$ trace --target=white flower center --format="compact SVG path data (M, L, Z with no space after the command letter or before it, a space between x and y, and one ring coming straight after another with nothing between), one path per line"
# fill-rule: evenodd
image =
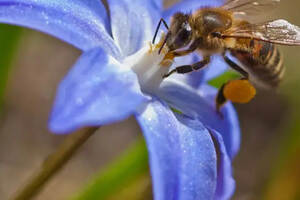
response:
M146 93L157 94L160 86L163 80L163 75L167 73L169 69L173 62L173 60L169 59L164 59L167 51L164 48L160 54L158 53L159 49L159 46L155 46L150 43L144 46L144 47L134 54L130 56L125 59L124 64L129 67L137 74L140 85L142 91Z

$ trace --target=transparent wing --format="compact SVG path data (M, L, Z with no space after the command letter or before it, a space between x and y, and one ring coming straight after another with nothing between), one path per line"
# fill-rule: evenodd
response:
M288 21L281 19L273 21L272 21L259 24L254 24L244 23L235 27L234 27L223 33L222 32L223 37L247 38L260 40L269 42L277 44L288 45L293 45L297 46L300 45L300 28L297 26L290 24Z
M243 19L247 19L249 20L257 18L257 16L264 14L265 15L267 11L272 11L277 6L280 1L281 0L228 0L222 8L231 11L234 15L234 17Z

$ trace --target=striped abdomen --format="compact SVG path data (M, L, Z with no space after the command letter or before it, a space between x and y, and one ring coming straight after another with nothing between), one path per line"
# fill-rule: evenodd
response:
M240 41L240 43L244 48L246 50L231 50L232 55L236 57L243 65L244 69L250 74L250 79L254 79L254 81L265 87L270 88L274 88L278 86L284 74L285 69L283 65L283 59L278 49L271 43L260 41L255 40L251 40L245 41L245 39ZM243 45L241 42L243 40Z

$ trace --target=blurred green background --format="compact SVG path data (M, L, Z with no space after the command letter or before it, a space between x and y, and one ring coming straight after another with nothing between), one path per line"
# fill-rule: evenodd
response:
M34 31L1 24L0 29L0 101L1 105L0 124L0 199L4 200L9 198L28 178L44 160L63 140L65 136L53 135L47 131L47 120L52 104L56 88L62 78L80 55L80 51L50 36ZM258 95L251 103L244 105L236 105L240 118L242 133L242 143L240 152L234 162L234 174L237 184L237 188L233 199L240 200L296 200L300 199L300 62L300 47L280 47L285 59L285 64L287 71L285 78L279 90L270 92L258 91ZM101 128L82 148L64 168L46 186L36 198L40 200L56 200L72 198L77 199L84 199L97 196L98 199L151 199L151 183L149 177L144 145L140 140L141 133L135 119L131 118L123 122ZM287 0L282 2L278 10L273 14L275 18L283 18L295 24L300 25L300 2L296 0ZM171 0L166 2L166 7L175 1Z

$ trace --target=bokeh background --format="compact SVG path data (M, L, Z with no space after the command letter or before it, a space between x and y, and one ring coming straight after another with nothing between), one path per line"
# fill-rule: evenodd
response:
M66 136L50 134L47 129L47 119L54 98L56 87L80 54L80 51L65 43L47 35L32 30L5 25L0 25L0 36L8 36L0 39L0 47L1 51L0 64L1 82L6 83L4 87L0 87L1 96L0 131L0 200L7 200L22 185L26 183L26 181L47 157L51 153L56 149ZM300 47L280 47L285 59L287 71L284 82L278 91L258 91L258 95L251 103L244 105L236 105L240 120L242 132L242 142L241 149L234 162L234 174L237 184L237 188L233 199L240 200L300 200L300 194ZM85 143L81 149L55 177L48 182L36 199L43 200L57 200L66 199L81 192L94 177L107 172L107 165L112 162L117 166L120 154L134 143L142 135L135 119L131 118L123 122L103 127ZM111 195L107 199L151 199L149 175L146 168L144 172L124 183ZM283 18L295 24L300 25L300 2L296 0L285 0L273 14L275 18ZM169 7L175 0L165 1L165 5ZM5 61L4 57L12 57L10 62Z

